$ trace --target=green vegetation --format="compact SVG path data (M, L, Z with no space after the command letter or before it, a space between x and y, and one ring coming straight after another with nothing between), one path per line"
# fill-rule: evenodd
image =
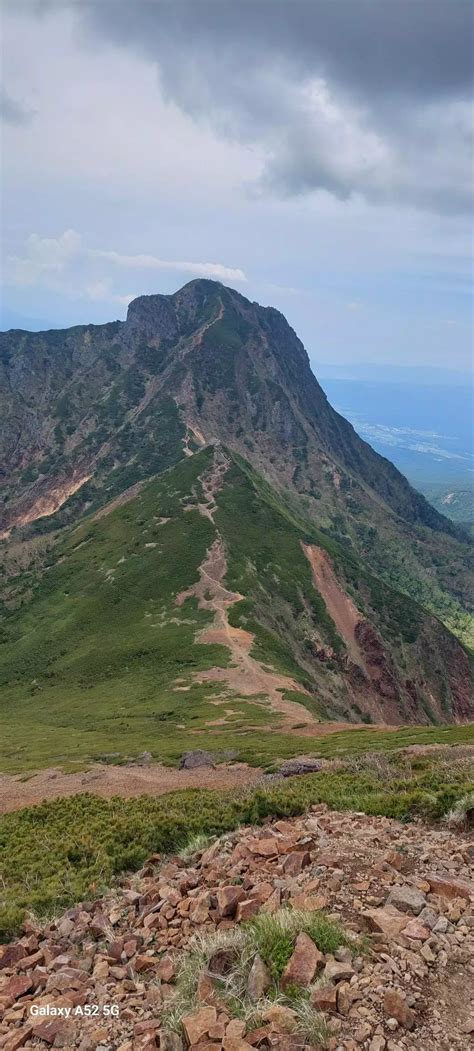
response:
M229 622L247 628L255 637L252 654L263 664L288 675L309 692L282 690L286 698L299 702L320 720L335 714L349 719L355 710L344 687L344 646L314 584L301 539L321 545L330 553L338 574L362 609L375 610L383 633L400 659L403 679L424 660L415 646L424 611L365 573L354 557L296 515L254 471L238 459L230 467L218 494L214 524L196 509L202 495L200 477L211 468L213 451L210 447L182 461L142 488L138 496L95 521L92 517L59 533L57 538L30 540L30 563L7 583L10 605L0 625L0 770L16 772L107 757L121 763L145 750L161 761L174 764L189 747L204 747L218 754L231 751L241 759L267 768L274 760L308 751L309 739L296 733L306 716L294 720L293 733L284 732L282 716L270 709L261 694L227 697L225 722L215 725L222 685L216 682L199 682L199 672L229 663L228 647L199 643L199 631L211 622L212 612L199 608L193 596L178 606L176 597L199 580L199 569L219 530L228 556L227 585L247 597L229 608ZM320 755L372 746L360 737L361 729L311 743ZM322 669L315 654L322 643L330 654ZM399 737L382 735L380 747L394 748ZM451 695L445 690L442 701L449 717ZM270 727L273 733L255 734L260 726ZM438 686L444 671L436 670Z
M264 1023L266 1010L275 1004L291 1008L291 1030L312 1046L324 1046L327 1034L324 1018L309 1004L309 990L294 986L282 991L279 984L284 968L292 955L298 933L306 932L322 952L331 952L341 945L350 944L339 924L330 920L322 913L317 914L283 907L271 916L262 914L254 920L231 931L195 936L189 949L180 957L176 990L166 1005L163 1018L164 1028L181 1033L183 1018L199 1006L197 989L199 977L204 973L209 976L230 1016L244 1020L247 1029L257 1028ZM250 999L247 990L248 978L257 953L269 967L273 981L266 994L256 1001ZM225 957L227 964L223 974L216 975L213 971L213 960Z
M329 920L323 913L291 909L282 909L273 914L260 913L248 922L248 935L254 952L258 952L268 968L274 980L278 982L292 954L297 933L305 933L311 938L322 953L332 953L340 946L348 943L339 924Z
M197 835L215 836L244 824L258 824L270 816L286 817L304 812L311 804L323 802L336 809L351 809L408 820L416 816L437 820L452 810L456 802L473 791L472 749L454 748L425 753L396 753L360 755L337 763L317 774L275 782L256 790L228 793L199 790L178 792L159 798L117 799L106 800L86 794L50 802L3 816L0 825L0 867L4 884L0 898L4 938L17 928L24 909L32 909L45 916L72 903L99 895L122 871L138 869L152 852L173 853L190 843ZM364 730L353 732L353 737L365 736L372 731ZM468 727L463 729L467 741Z

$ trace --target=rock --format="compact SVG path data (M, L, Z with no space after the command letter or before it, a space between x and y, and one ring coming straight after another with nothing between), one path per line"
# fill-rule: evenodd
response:
M406 924L406 916L393 906L388 905L383 908L370 909L362 914L370 930L384 934L388 938L394 938L401 933Z
M253 854L265 857L274 857L278 855L279 851L279 845L276 836L272 838L258 838L248 840L246 844L247 849Z
M293 876L298 876L302 871L304 867L308 866L311 862L311 858L308 851L295 851L286 855L282 863L282 868L286 875Z
M448 929L449 923L446 917L443 916L438 918L433 928L433 933L438 934L445 934Z
M444 877L432 876L430 875L426 878L429 883L431 892L440 896L450 898L464 898L468 900L473 892L473 887L466 881Z
M384 1013L387 1018L394 1018L401 1025L408 1029L413 1027L415 1019L415 1015L412 1009L409 1007L403 994L394 989L390 989L385 992L383 1005L384 1009Z
M344 1015L348 1014L353 1002L353 991L351 985L347 982L341 981L337 987L337 1009L340 1014Z
M432 931L438 920L438 914L434 910L427 906L421 910L418 916L419 921L423 923L427 927Z
M166 983L170 983L176 974L176 967L175 962L170 956L166 956L161 959L156 969L156 976Z
M188 769L193 770L202 767L214 767L215 765L214 756L209 752L199 749L184 753L179 762L179 769Z
M247 995L252 1002L255 1002L262 998L265 993L269 988L271 984L271 976L267 966L258 954L255 957L250 970L247 982Z
M409 867L409 858L401 851L395 849L387 854L384 858L384 862L393 868L402 873L407 871Z
M11 999L12 1001L17 999L24 995L32 989L34 984L31 976L13 976L1 990L2 995Z
M389 895L387 901L387 905L392 905L402 912L418 915L426 905L426 899L424 895L413 887L407 886L394 886Z
M64 1034L67 1028L65 1021L60 1018L43 1019L39 1024L34 1026L34 1034L35 1038L39 1038L49 1045L55 1044L58 1047L58 1037Z
M148 751L144 751L138 755L135 761L135 765L143 766L147 766L151 764L152 760L152 754Z
M294 951L281 977L281 986L284 990L287 986L296 985L304 988L310 985L318 968L322 963L322 955L310 937L304 933L299 933L296 939Z
M355 973L351 964L347 962L339 962L333 959L327 962L323 974L323 979L328 982L348 981Z
M412 918L403 929L403 934L407 937L414 940L425 941L430 935L430 930L426 927L417 919Z
M191 1046L199 1042L203 1036L207 1035L210 1027L215 1025L217 1020L217 1015L216 1008L212 1006L204 1006L196 1011L183 1017L182 1023L187 1042Z
M364 1044L366 1040L368 1040L372 1033L372 1028L369 1023L365 1022L356 1028L354 1032L354 1038L358 1044Z
M249 919L260 911L260 907L259 903L256 899L250 898L238 902L235 916L236 922L239 923Z
M23 946L17 943L13 943L12 945L0 946L0 970L11 967L16 963L21 960L27 955Z
M242 1039L245 1033L246 1026L244 1021L240 1019L234 1018L226 1025L225 1034L227 1040L231 1039L234 1040Z
M2 1046L2 1051L17 1051L25 1045L33 1033L33 1029L31 1025L26 1025L11 1035Z
M290 1032L294 1029L296 1017L295 1013L291 1008L278 1004L273 1004L263 1013L263 1019L271 1023L275 1028Z
M325 766L324 760L307 757L298 757L300 758L289 759L283 762L280 766L277 772L284 777L295 776L318 772Z
M221 918L232 916L236 913L237 904L245 898L245 892L241 886L230 885L219 887L217 894L217 903L218 913Z
M337 989L335 985L331 984L332 985L316 986L311 993L311 1004L319 1011L337 1012Z

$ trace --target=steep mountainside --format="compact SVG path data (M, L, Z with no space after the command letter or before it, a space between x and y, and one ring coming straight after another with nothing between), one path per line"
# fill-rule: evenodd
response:
M0 458L4 468L3 534L23 539L76 520L84 510L93 510L134 484L178 462L185 453L217 438L245 457L281 494L285 501L351 550L361 555L377 574L433 611L460 636L467 638L468 624L465 611L473 597L467 571L470 550L454 524L435 511L391 464L373 451L331 407L311 371L305 349L280 313L253 303L216 282L198 280L187 285L173 296L143 296L130 303L127 321L41 333L7 332L0 337Z
M41 570L30 570L10 579L8 597L10 611L1 628L0 663L2 740L0 762L7 770L109 754L134 757L146 749L159 759L174 760L192 744L249 758L305 751L323 719L399 723L462 720L472 715L468 658L459 642L437 619L372 575L354 555L286 509L247 463L219 444L208 446L148 484L117 506L103 509L75 527L66 527Z
M255 754L255 729L265 726L273 732L257 748L282 754L301 750L321 719L400 722L465 720L473 716L468 655L453 633L468 637L469 545L453 524L435 511L388 461L377 455L331 407L311 371L304 348L283 317L213 282L195 281L172 296L144 296L131 303L126 322L35 334L13 331L2 335L1 437L5 479L0 677L3 684L4 765L14 768L77 755L135 755L143 749L173 760L194 738L246 756Z

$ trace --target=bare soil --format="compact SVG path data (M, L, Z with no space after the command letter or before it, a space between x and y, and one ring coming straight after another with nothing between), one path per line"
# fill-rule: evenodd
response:
M250 785L258 781L262 774L260 768L253 768L241 763L231 765L221 764L214 768L199 768L195 770L179 770L156 763L141 767L136 765L118 766L96 763L88 771L66 773L57 768L48 768L35 773L27 780L23 780L24 775L12 775L0 774L0 813L5 813L52 799L87 792L106 798L116 795L126 798L136 797L144 794L158 796L176 790L195 788L230 789Z

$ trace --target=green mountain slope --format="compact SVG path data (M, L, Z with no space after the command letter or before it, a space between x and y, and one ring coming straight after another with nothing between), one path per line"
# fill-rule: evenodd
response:
M131 302L126 322L39 333L13 331L0 335L0 458L4 465L2 533L14 543L28 541L75 522L133 485L179 462L183 455L217 439L246 459L277 491L283 501L362 560L389 585L409 595L444 621L461 638L469 640L472 601L471 552L465 536L413 489L397 469L358 437L350 424L333 410L311 371L305 349L281 314L271 308L263 308L214 281L193 281L172 296L145 296Z
M394 722L463 720L471 715L468 659L462 647L437 619L372 575L354 555L287 506L250 464L217 443L187 457L120 503L50 537L55 542L37 563L9 578L8 611L2 623L0 651L0 767L11 770L114 754L118 760L148 750L156 757L172 762L188 747L207 747L249 758L303 752L317 720L329 718Z

